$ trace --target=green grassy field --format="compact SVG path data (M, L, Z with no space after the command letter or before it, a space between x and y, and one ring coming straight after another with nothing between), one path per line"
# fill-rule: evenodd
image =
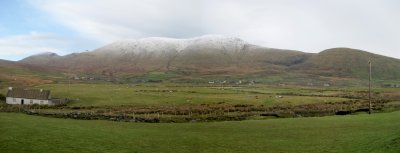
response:
M76 100L68 105L73 106L98 106L141 105L154 105L158 106L163 105L182 105L215 104L219 103L232 104L274 105L279 104L290 104L294 105L299 104L313 103L330 102L340 102L350 100L345 98L333 97L303 96L286 95L281 98L274 97L282 93L294 92L299 93L305 92L310 94L316 92L315 90L285 89L275 88L271 87L267 88L261 88L253 86L229 87L222 87L221 85L209 86L182 85L174 84L145 84L132 86L130 85L106 84L50 84L36 87L38 88L51 89L53 97L60 97L73 99Z
M400 152L400 111L396 112L367 115L335 116L312 118L292 118L286 119L252 120L232 122L192 123L167 123L159 124L131 123L104 121L91 121L50 118L11 113L0 113L0 152L8 153L27 152Z

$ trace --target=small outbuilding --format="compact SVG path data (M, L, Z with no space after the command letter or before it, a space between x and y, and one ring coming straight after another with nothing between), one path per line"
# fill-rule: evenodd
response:
M54 105L52 102L50 90L36 89L29 89L15 88L9 87L6 97L6 103L9 104L28 105L38 104L41 105Z

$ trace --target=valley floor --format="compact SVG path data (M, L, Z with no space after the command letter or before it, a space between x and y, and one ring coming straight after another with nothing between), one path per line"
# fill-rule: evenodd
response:
M132 123L89 120L91 121L41 117L37 116L14 113L0 113L0 152L6 153L29 152L400 152L400 111L395 112L357 115L301 118L288 118L280 119L236 121L200 123L161 123L157 124L145 123Z
M162 83L130 84L85 84L48 84L34 87L40 89L51 90L52 96L70 99L66 105L52 107L33 105L10 105L0 104L0 111L7 112L23 112L30 114L63 118L69 118L89 120L109 120L133 122L155 122L159 123L182 122L194 122L227 121L281 117L305 117L335 115L343 115L368 111L369 104L367 90L361 87L329 88L290 86L275 86L259 84L255 85L244 85L226 86L211 84L180 84ZM397 88L374 88L373 93L372 110L378 112L400 110L400 95Z

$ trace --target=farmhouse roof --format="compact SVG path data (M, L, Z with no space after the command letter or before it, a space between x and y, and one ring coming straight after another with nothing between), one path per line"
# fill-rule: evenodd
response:
M48 100L51 98L50 95L50 90L34 89L27 89L15 88L11 88L8 90L7 97L22 98L31 99Z

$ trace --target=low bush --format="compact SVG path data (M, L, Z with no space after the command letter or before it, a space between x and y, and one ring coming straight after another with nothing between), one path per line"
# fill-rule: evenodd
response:
M0 101L4 102L5 100L6 102L6 98L5 95L1 94L0 95Z

